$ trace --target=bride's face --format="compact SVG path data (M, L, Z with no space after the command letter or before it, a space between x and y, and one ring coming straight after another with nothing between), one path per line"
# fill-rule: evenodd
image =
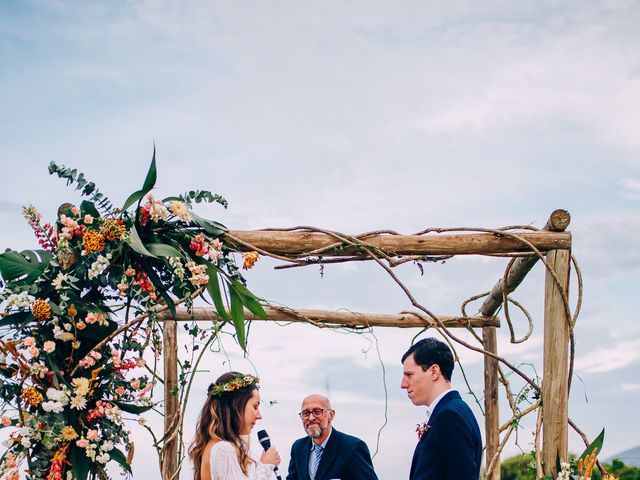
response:
M243 420L243 430L242 434L249 434L251 431L257 420L261 419L262 417L259 410L260 402L260 396L258 390L254 390L252 396L248 401L245 408Z

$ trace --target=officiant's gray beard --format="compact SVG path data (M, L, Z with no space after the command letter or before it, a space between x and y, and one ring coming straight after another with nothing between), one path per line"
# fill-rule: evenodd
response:
M313 438L317 438L322 437L323 433L324 434L328 427L328 425L317 424L319 425L314 425L311 427L305 427L305 431L308 435L309 437Z

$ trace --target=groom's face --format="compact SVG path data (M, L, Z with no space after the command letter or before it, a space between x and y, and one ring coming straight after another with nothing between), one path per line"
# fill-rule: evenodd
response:
M425 371L420 365L416 364L413 353L408 356L403 364L403 378L401 384L401 388L407 390L408 397L414 405L430 405L433 396L434 384L432 380L433 376L431 371L431 367Z

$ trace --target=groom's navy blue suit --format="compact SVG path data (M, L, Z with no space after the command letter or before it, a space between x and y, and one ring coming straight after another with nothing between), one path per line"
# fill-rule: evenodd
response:
M324 450L316 473L315 480L327 480L331 479L350 480L378 480L373 468L370 453L366 444L360 439L340 432L333 428ZM288 473L286 480L310 480L309 473L309 459L311 451L311 437L305 437L295 441L292 447Z
M423 434L415 449L410 472L410 480L478 480L482 457L482 441L478 424L470 408L462 399L457 391L453 391L446 394L437 404L428 421L429 428Z

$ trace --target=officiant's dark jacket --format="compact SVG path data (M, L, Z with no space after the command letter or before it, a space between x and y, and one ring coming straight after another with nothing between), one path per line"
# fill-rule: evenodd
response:
M373 468L369 450L364 441L353 436L342 433L333 428L324 450L316 474L315 480L330 480L334 479L347 480L378 480ZM288 474L285 480L310 480L309 473L309 458L311 451L311 437L305 437L295 441L292 446Z
M478 424L470 408L462 399L457 391L452 391L445 395L437 404L428 421L429 427L419 441L415 449L410 473L410 480L478 480L482 457L482 441Z

